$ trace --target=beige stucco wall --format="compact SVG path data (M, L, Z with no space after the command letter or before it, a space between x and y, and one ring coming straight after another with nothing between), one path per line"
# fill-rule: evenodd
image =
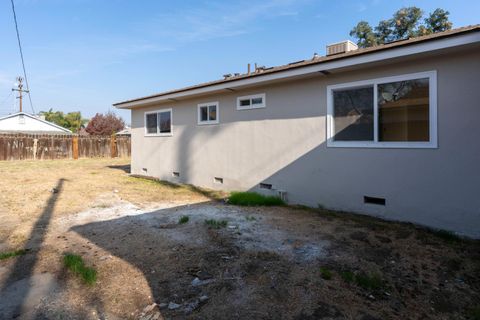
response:
M326 77L320 74L314 78L283 83L236 92L231 92L197 99L174 102L132 111L132 173L144 174L172 181L186 182L205 187L232 190L255 190L260 182L271 183L274 188L287 191L289 202L376 215L388 219L403 220L455 231L471 236L480 237L480 81L480 51L471 51L432 57L417 58L414 62L393 62L379 67L331 74ZM326 148L326 85L432 70L437 70L438 112L438 149ZM173 108L173 135L169 137L144 137L144 111ZM215 125L197 126L197 103L219 101L220 124ZM236 97L255 93L266 93L266 108L236 111ZM386 198L386 207L363 203L363 195ZM224 185L214 184L214 177L224 178ZM180 172L180 178L172 177L172 171Z

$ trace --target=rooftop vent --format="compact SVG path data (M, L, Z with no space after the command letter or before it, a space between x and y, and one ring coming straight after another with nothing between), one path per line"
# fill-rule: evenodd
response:
M339 54L344 53L358 49L358 46L352 42L348 40L347 40L340 42L328 45L327 44L326 50L327 48L327 56Z
M228 79L232 77L232 74L225 74L223 75L224 79Z

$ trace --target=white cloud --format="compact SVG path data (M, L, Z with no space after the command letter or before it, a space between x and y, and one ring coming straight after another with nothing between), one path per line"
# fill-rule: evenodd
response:
M154 36L164 38L168 41L183 43L197 41L202 41L211 39L235 36L251 32L253 29L252 24L259 19L272 19L276 18L297 16L299 13L295 9L306 1L282 0L271 0L253 4L248 2L234 3L208 3L200 9L198 8L160 15L140 27L150 30Z

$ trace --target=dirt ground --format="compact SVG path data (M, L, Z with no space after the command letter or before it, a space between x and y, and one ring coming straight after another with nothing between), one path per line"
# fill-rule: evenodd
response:
M0 261L0 319L37 319L352 319L477 319L480 309L480 245L478 241L466 241L431 232L408 224L394 223L351 214L290 207L250 208L233 206L217 200L222 195L186 186L181 187L128 176L128 159L96 159L75 161L0 162L0 253L24 248L28 250L25 255ZM96 285L89 286L63 267L62 258L65 253L76 253L99 272ZM217 229L204 223L208 219L227 221L227 225ZM190 217L186 224L177 223L182 215Z

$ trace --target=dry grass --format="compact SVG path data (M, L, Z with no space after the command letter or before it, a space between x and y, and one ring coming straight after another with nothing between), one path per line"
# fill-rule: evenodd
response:
M55 214L71 213L82 210L89 206L99 194L118 191L118 194L121 198L136 204L142 204L146 202L155 202L175 200L181 202L185 201L208 200L205 196L187 187L174 187L147 180L129 177L123 169L128 165L130 159L83 159L79 160L29 161L0 162L0 172L2 179L0 186L0 201L9 212L28 219L41 213L52 192L51 192L61 179L65 179L62 188L59 192L58 200L55 205Z
M0 162L0 174L2 178L0 185L0 217L4 222L6 218L12 223L7 223L0 228L1 233L8 236L9 245L16 247L24 244L33 224L45 209L54 188L58 188L59 181L63 181L53 208L53 218L57 218L62 215L75 213L90 207L107 206L109 204L95 203L96 199L102 194L113 193L125 200L140 206L144 206L150 203L175 201L180 203L206 201L209 195L203 191L189 186L177 186L149 180L130 177L127 173L130 159L98 159L61 160ZM4 237L0 236L0 240L5 241Z

